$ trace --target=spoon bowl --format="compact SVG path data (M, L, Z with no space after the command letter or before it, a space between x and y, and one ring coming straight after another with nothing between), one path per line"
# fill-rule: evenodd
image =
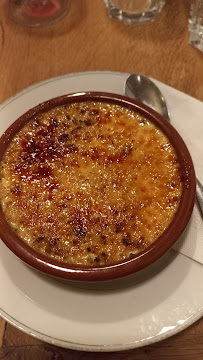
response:
M159 113L166 119L170 121L169 113L167 108L166 101L163 95L157 86L147 77L143 75L139 74L131 74L127 79L125 85L125 92L126 96L130 97L145 104Z

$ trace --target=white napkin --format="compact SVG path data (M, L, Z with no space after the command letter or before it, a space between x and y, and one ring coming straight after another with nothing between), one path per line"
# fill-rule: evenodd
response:
M176 243L173 248L177 251L203 264L203 222L198 207L195 205L193 213L190 221L184 232L181 236Z
M153 79L164 95L167 100L167 102L170 112L172 125L175 127L185 142L192 156L195 168L197 178L203 183L203 163L202 159L203 151L203 103L183 93L157 81ZM203 220L199 208L196 202L190 222L184 232L176 243L173 248L177 251L185 255L202 264L203 264Z

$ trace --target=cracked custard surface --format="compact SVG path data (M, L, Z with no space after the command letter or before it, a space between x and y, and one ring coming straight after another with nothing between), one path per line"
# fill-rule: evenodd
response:
M175 151L164 134L144 117L122 106L96 102L83 102L57 107L34 118L17 133L10 144L1 162L0 198L2 208L10 225L24 241L38 252L62 262L78 265L96 266L113 264L130 257L145 249L163 233L173 219L179 205L182 189L181 172Z

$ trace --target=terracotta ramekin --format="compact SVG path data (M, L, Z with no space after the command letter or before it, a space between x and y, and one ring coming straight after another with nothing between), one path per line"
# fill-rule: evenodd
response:
M6 131L2 136L0 140L0 160L2 159L7 147L17 132L30 120L40 114L58 106L77 102L94 101L106 102L112 104L117 104L130 109L134 110L144 116L156 125L168 138L175 149L181 167L183 188L179 207L172 221L166 230L153 244L133 258L114 264L115 265L90 267L84 266L75 266L61 263L38 253L30 247L12 230L5 217L1 207L0 208L0 237L9 249L24 262L34 268L44 273L60 279L74 280L82 282L89 281L104 281L119 278L136 272L148 266L157 260L173 246L185 228L191 216L194 205L196 190L196 181L193 163L189 152L182 138L169 122L156 112L148 107L136 101L123 96L107 93L91 92L79 93L62 96L55 98L40 104L27 112L15 121Z

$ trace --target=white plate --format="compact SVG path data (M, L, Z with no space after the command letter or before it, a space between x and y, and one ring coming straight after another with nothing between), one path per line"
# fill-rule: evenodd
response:
M98 351L112 351L128 349L144 346L161 340L179 332L200 318L203 314L203 296L202 265L172 250L156 263L144 270L127 278L113 282L108 289L98 291L78 288L66 285L41 274L25 265L8 250L4 244L0 241L0 282L1 286L0 301L0 313L3 317L21 330L47 342L60 346L79 350ZM90 90L112 92L122 94L124 82L127 74L104 72L88 72L68 75L46 81L31 87L11 98L0 107L0 134L19 116L32 107L48 99L67 93ZM173 97L181 94L175 90L158 83L162 91L169 91L168 96L172 104ZM114 289L115 284L120 289Z

